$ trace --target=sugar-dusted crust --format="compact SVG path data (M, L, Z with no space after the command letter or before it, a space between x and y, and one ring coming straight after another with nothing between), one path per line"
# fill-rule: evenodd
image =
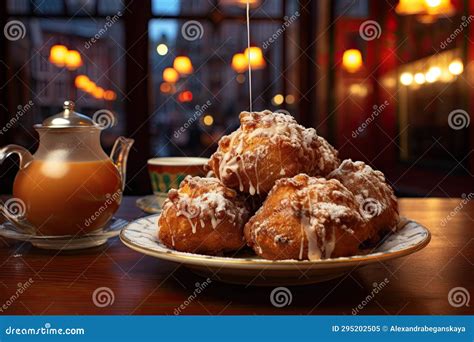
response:
M217 151L210 157L209 166L217 177L227 186L252 195L268 193L279 178L291 177L300 173L306 173L311 176L325 176L337 167L340 161L337 156L337 151L323 138L317 135L314 128L305 128L297 123L292 116L266 110L261 112L241 112L240 117L240 127L229 135L221 137Z
M358 204L353 194L337 180L327 180L323 178L310 177L304 174L300 174L292 178L286 178L278 180L262 206L246 225L244 231L247 242L257 254L267 259L277 260L288 259L306 259L315 260L357 254L359 245L368 237L368 230L365 221L359 213Z
M187 176L182 182L179 189L169 190L168 197L163 206L163 211L159 218L159 239L167 246L179 251L208 254L216 254L220 252L236 250L242 247L245 243L243 237L243 227L249 216L249 212L243 198L235 191L226 187L216 178L204 178Z
M328 175L328 178L333 178L338 180L353 193L359 205L359 210L362 216L368 221L371 228L371 237L373 242L375 242L388 231L396 229L399 218L397 199L394 194L393 190L386 181L383 173L370 167L361 161L357 161L353 162L350 158L342 162L340 166Z

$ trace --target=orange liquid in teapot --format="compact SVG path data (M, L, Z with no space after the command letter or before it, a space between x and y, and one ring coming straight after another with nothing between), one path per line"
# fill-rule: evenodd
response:
M13 191L13 196L20 199L26 204L26 218L36 228L38 233L42 235L80 235L103 227L110 219L117 210L121 199L121 180L118 171L113 163L109 160L81 162L47 161L34 160L26 167L19 171L15 179Z

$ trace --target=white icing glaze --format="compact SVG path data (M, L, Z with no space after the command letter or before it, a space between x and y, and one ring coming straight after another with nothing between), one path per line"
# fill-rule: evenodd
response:
M213 229L217 228L224 218L233 224L242 224L248 213L241 199L236 199L237 195L234 191L223 186L217 178L206 178L186 176L178 190L172 189L168 195L168 199L164 202L162 215L164 215L166 220L168 216L168 210L173 209L178 217L185 217L192 229L192 234L196 233L198 226L204 228L207 220L209 220ZM183 190L186 185L187 191ZM203 189L207 190L205 193Z
M274 240L275 246L280 246L279 243L286 243L290 240L282 233L274 229L273 215L288 210L300 220L301 238L299 242L299 259L317 260L330 258L336 246L336 229L341 229L350 234L354 234L353 227L348 227L347 222L362 223L362 218L358 212L358 206L353 195L337 180L327 180L323 178L308 177L307 175L301 174L295 177L278 180L275 186L269 194L269 198L282 187L287 186L294 187L294 191L286 190L289 196L280 200L279 205L269 217L262 217L262 207L256 214L257 220L253 221L252 236L257 252L262 250L258 244L258 235L263 229L268 234L274 232ZM308 255L304 255L306 245Z
M305 128L297 123L292 116L266 110L261 112L241 112L240 117L241 126L230 135L222 137L217 151L211 158L211 164L218 164L213 168L224 183L233 176L237 179L239 190L248 192L252 195L262 193L261 184L264 180L280 178L284 176L293 176L290 172L294 172L295 167L290 171L284 166L290 163L297 164L300 172L305 172L312 175L326 174L338 166L337 151L322 138L318 136L314 128ZM264 164L269 153L269 148L278 149L280 156L280 170L279 174L269 173L259 168ZM292 148L294 153L290 155L281 153L282 146L288 146Z
M358 202L363 204L365 200L370 199L375 200L377 205L380 206L379 215L389 208L394 208L397 212L397 201L392 189L387 183L384 175L382 172L373 169L368 165L361 161L354 162L350 159L345 159L340 165L340 166L329 174L327 178L335 178L342 182L355 196Z

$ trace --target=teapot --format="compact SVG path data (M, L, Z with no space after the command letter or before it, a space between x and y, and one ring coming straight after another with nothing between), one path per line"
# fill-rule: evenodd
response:
M65 100L63 112L45 119L42 124L34 126L39 135L39 147L33 155L26 149L17 145L8 145L0 149L0 164L11 154L19 155L19 170L13 183L13 198L5 202L3 209L3 215L20 230L36 235L61 236L65 235L74 236L86 234L102 228L109 222L120 205L125 184L127 158L134 140L120 137L116 140L109 158L100 145L100 134L107 126L101 125L87 116L74 111L74 102Z

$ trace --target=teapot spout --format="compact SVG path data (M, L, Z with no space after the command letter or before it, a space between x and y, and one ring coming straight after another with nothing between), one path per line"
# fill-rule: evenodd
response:
M121 177L122 185L122 191L124 190L126 182L126 169L127 161L130 149L134 142L134 140L130 139L120 136L115 142L111 152L110 158L117 168Z

